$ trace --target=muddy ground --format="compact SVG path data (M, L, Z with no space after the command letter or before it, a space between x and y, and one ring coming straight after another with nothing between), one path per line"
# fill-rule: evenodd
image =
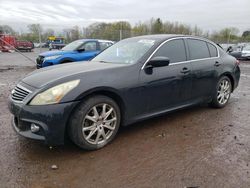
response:
M63 146L50 149L44 144L23 138L17 135L11 127L11 115L7 108L7 99L10 91L18 80L34 69L34 65L16 53L8 54L0 53L0 187L30 187L34 188L75 187L137 187L175 187L179 188L190 187L209 187L213 188L228 187L250 187L250 62L241 62L242 73L239 87L233 94L227 107L223 109L213 109L206 106L199 106L180 111L132 125L121 130L114 141L106 147L100 150L92 152L83 151L70 142ZM35 58L37 52L28 54L30 58ZM57 165L58 170L52 170L51 165Z

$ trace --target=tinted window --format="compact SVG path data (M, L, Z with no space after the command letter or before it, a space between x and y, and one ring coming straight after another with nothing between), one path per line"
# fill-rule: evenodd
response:
M94 42L87 42L82 46L78 49L85 49L85 51L95 51L97 48L96 42L92 41Z
M112 45L112 43L106 42L101 42L99 43L100 45L100 50L102 51Z
M193 60L198 59L209 58L210 56L210 55L206 42L204 41L193 39L188 39L188 43L190 55L190 59Z
M182 39L178 39L174 40L167 42L159 48L157 52L154 55L154 57L158 56L162 56L167 57L170 59L170 63L180 62L182 61L186 61L186 52L184 42Z
M207 43L210 53L210 56L213 57L217 57L218 56L217 52L217 48L213 45L211 43Z
M84 41L80 41L78 40L73 42L72 42L67 45L66 46L62 48L62 50L67 51L75 50L81 46L82 46L83 42Z

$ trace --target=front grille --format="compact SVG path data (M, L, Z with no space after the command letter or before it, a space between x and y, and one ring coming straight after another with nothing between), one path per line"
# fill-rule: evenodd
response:
M22 86L18 85L12 90L11 95L12 99L16 101L21 102L32 92Z
M36 59L37 65L42 65L43 61L44 61L44 57L42 56L40 56Z

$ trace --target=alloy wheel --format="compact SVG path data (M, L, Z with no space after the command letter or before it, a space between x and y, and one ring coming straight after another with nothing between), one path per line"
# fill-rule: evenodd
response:
M223 79L219 84L218 90L217 93L217 99L219 103L219 104L224 105L229 100L231 91L231 84L229 80L225 79Z
M88 112L84 118L83 122L82 129L83 136L86 141L91 144L96 144L96 145L105 143L112 135L116 127L117 123L117 114L114 107L113 108L110 104L104 103L100 104L98 104L92 107Z

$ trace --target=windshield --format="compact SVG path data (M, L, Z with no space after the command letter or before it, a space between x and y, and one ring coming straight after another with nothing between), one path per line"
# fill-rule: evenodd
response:
M92 61L100 61L110 63L115 63L132 64L137 62L155 43L155 40L143 39L134 38L132 39L127 39L119 42L110 47L94 58Z
M242 49L245 50L250 50L250 45L246 46Z
M72 42L67 45L60 50L67 51L71 51L75 50L81 45L85 42L83 41L76 41Z

